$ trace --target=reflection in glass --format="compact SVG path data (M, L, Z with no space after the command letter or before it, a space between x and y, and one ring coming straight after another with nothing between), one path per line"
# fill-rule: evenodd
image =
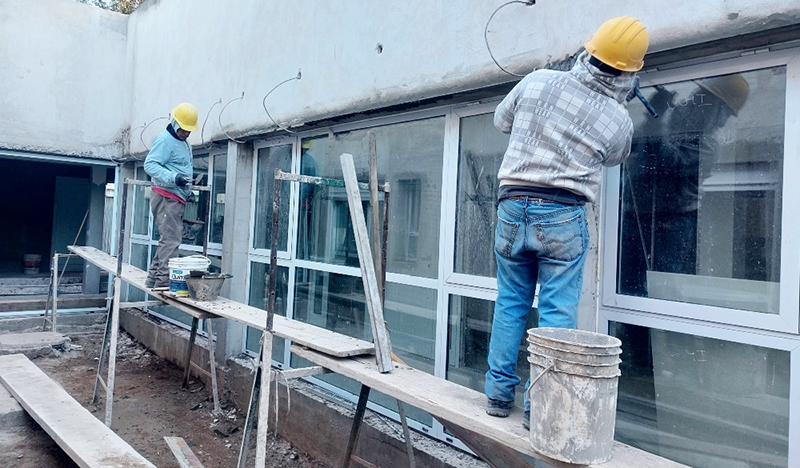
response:
M337 179L342 179L340 156L344 153L352 153L359 182L369 182L369 133L375 133L377 151L379 183L390 182L392 192L390 210L387 271L427 277L436 277L438 265L439 231L444 134L444 117L439 117L338 134L332 137L303 140L302 174ZM317 187L303 184L300 197L297 258L341 265L359 266L345 190L339 187ZM371 224L369 193L362 190L362 203L369 232Z
M133 190L133 204L132 233L147 236L148 234L148 224L150 220L150 188L136 185L128 185L128 191ZM142 167L136 168L136 180L150 180Z
M227 162L227 154L221 153L214 155L213 163L214 165L213 175L212 192L211 211L210 234L209 242L214 243L222 243L225 205Z
M134 267L147 271L149 264L149 246L146 244L141 244L133 242L132 241L131 246L129 263ZM132 286L128 285L128 301L141 301L145 300L145 292Z
M485 374L488 369L487 361L490 335L494 308L494 302L480 299L451 295L449 303L447 375L447 380L455 382L463 386L482 392L484 392ZM526 334L520 344L518 362L515 371L522 381L516 388L516 405L521 408L523 404L524 383L529 378L530 370L527 358L527 337ZM534 308L529 315L526 329L535 328L538 318Z
M788 467L789 388L790 352L613 322L609 325L610 333L623 341L623 347L616 427L616 440L693 467L706 468L753 467L764 468Z
M268 284L269 278L269 263L251 262L249 305L264 310L268 310L269 290ZM275 314L286 317L288 291L288 268L279 266L276 281ZM260 349L261 330L247 327L246 349L258 353ZM285 339L274 336L273 341L272 359L280 363L284 362Z
M631 114L636 125L631 155L622 168L618 293L778 314L783 144L784 135L785 67L780 67L656 86L645 90L646 96L662 115L654 120L643 112Z
M202 224L196 223L204 223L206 220L208 198L211 194L206 191L194 191L195 201L186 203L184 218L184 224L183 243L189 245L202 246L204 229ZM193 176L203 175L199 182L192 182L196 185L208 185L209 154L200 154L193 157Z
M367 341L372 341L371 327L361 278L298 268L296 286L294 316L296 320L312 324ZM393 352L410 366L430 374L434 374L435 344L435 313L437 294L435 290L387 282L384 316L390 335ZM358 383L335 374L325 374L320 379L356 394L360 391ZM370 400L393 411L397 410L395 399L372 391ZM431 424L431 417L426 413L406 405L407 416L426 424ZM297 368L299 360L293 356L291 365Z
M274 184L274 170L279 169L284 172L291 172L292 144L260 148L258 152L255 217L254 248L269 249L271 241L273 209L272 205ZM281 201L278 242L278 251L287 251L290 183L281 181Z
M460 119L459 142L458 192L456 221L456 243L454 265L454 271L458 273L491 277L496 277L496 266L493 247L499 183L497 175L508 141L508 135L496 130L493 124L493 114L481 114Z

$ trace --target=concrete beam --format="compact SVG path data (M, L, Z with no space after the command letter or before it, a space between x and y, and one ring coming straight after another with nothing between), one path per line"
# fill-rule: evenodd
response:
M86 245L102 249L103 233L105 209L105 192L106 176L108 168L104 166L93 166L91 175L90 188L89 213L86 230ZM101 274L100 269L92 265L88 262L84 262L83 294L99 294L100 290L100 282Z

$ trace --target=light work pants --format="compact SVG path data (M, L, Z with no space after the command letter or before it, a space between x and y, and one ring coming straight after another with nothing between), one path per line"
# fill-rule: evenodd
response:
M583 269L589 245L589 234L584 206L556 203L528 197L521 199L504 199L499 203L495 243L498 295L495 305L488 356L489 369L486 374L485 391L488 398L504 401L515 401L515 387L521 382L515 371L528 315L531 311L538 280L540 287L538 306L539 327L575 328L577 324L577 309L582 287ZM525 409L529 410L529 402L524 398Z
M185 205L174 199L165 197L152 190L151 195L151 210L160 236L156 251L148 271L148 279L154 280L156 287L169 286L169 269L168 260L178 256L178 249L182 240L183 220Z

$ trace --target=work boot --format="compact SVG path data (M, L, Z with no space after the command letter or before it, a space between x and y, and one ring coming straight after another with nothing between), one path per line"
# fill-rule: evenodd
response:
M523 427L528 430L530 429L530 412L531 411L527 410L524 413L522 423Z
M501 417L508 417L512 410L514 406L514 401L504 401L488 398L486 406L486 413L492 416Z
M145 282L145 287L148 288L152 289L155 285L155 279L151 277L148 276Z

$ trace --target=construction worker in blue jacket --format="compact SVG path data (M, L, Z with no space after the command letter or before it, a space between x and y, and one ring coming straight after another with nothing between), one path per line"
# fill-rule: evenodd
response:
M198 129L198 111L191 103L181 103L172 110L170 123L155 139L144 163L144 170L152 179L153 186L150 196L152 213L160 236L157 248L149 267L146 282L147 287L163 288L169 286L169 273L168 262L170 258L176 257L183 233L183 218L186 204L191 194L190 188L193 173L192 148L186 141L192 131Z
M500 182L495 245L498 295L495 305L488 356L485 391L488 398L486 412L492 416L507 417L515 405L515 388L521 382L515 371L528 315L531 310L538 281L540 287L538 309L540 327L576 328L577 310L582 288L583 269L589 245L589 234L584 204L596 200L602 167L621 164L630 153L633 125L626 106L635 84L635 73L642 68L649 40L645 26L637 19L625 15L605 22L585 44L571 71L537 70L523 78L496 108L494 126L511 136L498 175ZM529 427L530 409L528 398L524 396L523 426Z

